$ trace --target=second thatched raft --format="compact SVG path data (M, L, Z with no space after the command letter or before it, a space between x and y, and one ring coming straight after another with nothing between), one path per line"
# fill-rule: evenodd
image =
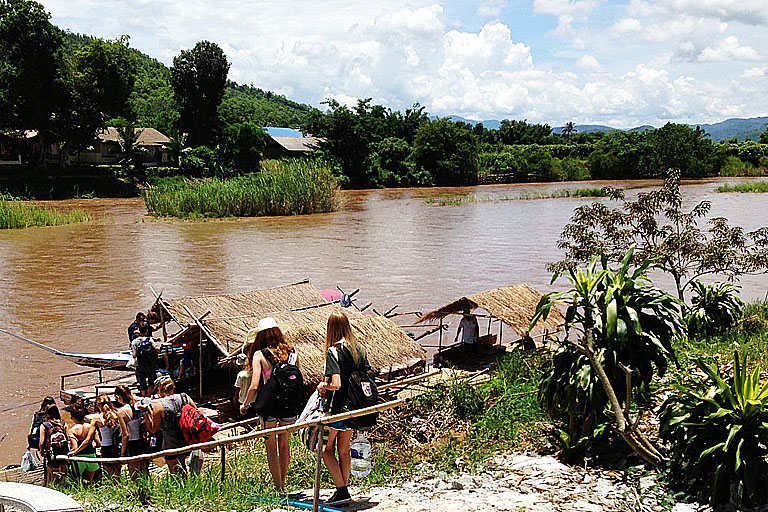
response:
M500 320L522 337L528 330L530 321L542 296L538 290L526 284L517 284L512 286L502 287L464 296L439 308L424 314L418 322L436 321L452 314L460 315L467 309L481 308ZM564 315L556 308L552 308L546 321L537 324L537 330L548 330L552 332L558 332L565 323Z

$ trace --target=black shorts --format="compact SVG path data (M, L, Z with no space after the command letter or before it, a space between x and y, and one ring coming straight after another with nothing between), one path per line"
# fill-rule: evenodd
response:
M137 440L128 441L127 456L135 456L142 455L148 452L146 448L146 444L144 440L139 439Z
M101 458L107 458L120 457L120 449L118 445L112 445L108 446L101 446ZM103 466L108 467L113 467L119 465L116 463L103 463Z

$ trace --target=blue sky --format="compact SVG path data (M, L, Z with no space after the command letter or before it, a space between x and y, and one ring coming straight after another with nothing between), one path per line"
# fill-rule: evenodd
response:
M232 64L230 77L317 106L327 97L350 103L365 97L399 110L419 102L435 115L455 114L474 119L515 118L559 126L568 121L605 124L622 127L673 122L716 122L727 118L768 116L768 0L481 0L477 1L393 0L295 0L288 2L277 0L43 0L56 25L73 31L108 38L129 34L132 46L170 65L174 56L205 38L221 45Z

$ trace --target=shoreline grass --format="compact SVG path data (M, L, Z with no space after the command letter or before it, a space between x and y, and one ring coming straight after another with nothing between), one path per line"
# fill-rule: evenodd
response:
M79 209L75 209L65 212L36 204L27 204L20 202L10 202L0 198L0 229L21 229L30 227L56 226L89 221L93 219L93 215L88 212Z
M730 192L749 193L768 193L768 181L760 181L758 182L748 182L742 183L721 185L716 188L716 191L722 193Z
M153 186L142 193L149 215L163 217L194 218L257 217L261 216L300 215L334 211L336 207L336 193L338 186L329 166L316 160L285 160L265 163L261 172L227 179L192 179L181 177L159 178L154 181Z
M427 204L442 206L458 206L471 203L483 203L488 202L493 203L497 202L523 200L534 200L564 198L592 198L607 197L609 192L604 188L594 187L590 188L567 189L550 191L522 191L517 195L489 196L480 196L460 194L450 194L424 199Z

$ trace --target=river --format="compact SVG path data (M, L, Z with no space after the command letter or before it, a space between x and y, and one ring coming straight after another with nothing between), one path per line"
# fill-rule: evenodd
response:
M527 192L610 184L628 189L629 196L660 182L634 182L502 185L449 189L401 189L341 192L342 207L336 213L291 217L201 221L156 220L148 217L141 199L98 199L55 202L56 206L85 208L98 215L94 222L70 226L2 231L0 235L0 326L63 350L110 351L127 349L126 328L137 311L148 308L153 300L150 284L167 298L237 292L280 285L309 278L319 290L339 286L349 291L360 287L359 303L372 302L381 311L398 304L401 310L429 310L464 294L523 281L541 290L550 289L546 263L562 257L555 242L574 209L588 199L503 200ZM45 352L0 334L0 465L18 462L25 446L28 424L42 397L50 393L58 398L59 376L80 368ZM725 180L705 180L683 186L687 201L712 200L712 211L749 230L768 223L768 194L718 194L713 189ZM768 277L742 278L742 296L749 301L766 297ZM426 199L450 193L475 195L483 200L456 206L431 205ZM661 278L660 284L669 288L671 280Z

